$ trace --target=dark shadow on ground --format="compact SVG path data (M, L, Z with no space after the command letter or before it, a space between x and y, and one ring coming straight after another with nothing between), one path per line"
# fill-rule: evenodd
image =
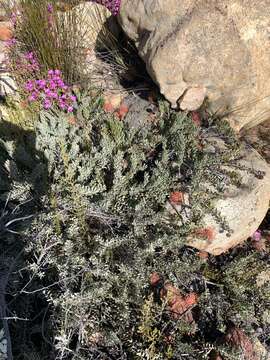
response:
M41 292L33 292L43 286L43 281L31 281L31 275L28 269L28 255L25 249L27 245L27 238L25 234L35 216L41 209L41 198L48 190L47 182L48 174L47 163L42 153L36 151L35 146L36 140L34 131L23 129L0 118L0 239L1 243L0 258L0 304L1 310L0 329L4 328L4 336L9 340L8 353L8 359L27 360L31 354L33 359L43 359L40 354L48 354L47 359L54 359L54 349L51 343L52 333L45 325L50 311L48 303Z
M110 65L117 77L117 81L122 89L123 89L128 93L133 93L144 100L148 100L150 93L159 93L158 88L149 75L144 62L139 55L135 44L128 38L117 24L114 16L109 17L97 36L95 51L95 55L99 61L104 63L104 69L106 70L106 65ZM105 39L103 35L107 33L112 34L110 39ZM108 72L105 71L104 77L108 76Z
M266 161L270 164L270 120L268 120L250 129L245 131L242 135L242 137L247 143L253 147L263 156Z

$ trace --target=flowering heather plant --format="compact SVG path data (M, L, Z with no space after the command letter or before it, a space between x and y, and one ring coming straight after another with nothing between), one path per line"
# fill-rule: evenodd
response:
M253 241L260 241L262 238L262 232L260 230L256 230L258 231L255 231L251 238L252 238Z
M40 70L40 66L35 54L32 52L28 52L23 55L22 59L18 61L18 65L21 67L22 71L29 72L37 72Z
M64 81L69 84L74 84L83 81L85 65L84 60L85 56L81 45L82 41L82 30L83 22L81 18L81 13L77 11L64 12L59 10L58 2L51 0L18 0L19 13L13 13L14 36L17 42L16 48L16 52L13 52L13 61L26 51L30 51L34 52L41 66L41 74L39 78L46 77L47 73L50 69L61 69ZM13 12L12 7L9 12Z
M50 31L53 31L54 19L53 12L54 14L54 9L52 4L50 2L47 6L48 20L48 27Z
M92 1L102 5L104 6L115 16L119 13L121 2L121 0L92 0Z
M10 69L14 75L19 88L25 92L25 85L29 80L46 79L49 70L54 69L60 69L62 73L61 76L65 83L71 85L77 84L89 86L90 81L95 81L96 73L89 65L89 58L86 56L85 49L92 48L94 44L91 43L89 32L85 31L85 24L84 17L86 13L84 6L79 7L74 6L80 2L76 0L70 1L70 7L63 11L59 3L53 0L18 0L18 12L11 8L9 13L13 13L14 39L9 45L9 60L11 64ZM109 29L104 31L102 35L98 34L99 43L102 43L98 51L102 52L102 56L109 58L118 73L126 71L126 65L121 54L126 53L126 48L120 54L119 47L119 43ZM99 30L101 20L103 24L104 18L99 14L106 13L105 6L114 16L118 14L120 7L121 0L88 0L102 5L93 16L93 33ZM27 95L32 102L38 97L36 93L28 93ZM46 107L50 107L50 101L41 100ZM26 51L29 51L23 57L23 61L19 60ZM63 103L57 105L64 107Z
M48 13L52 14L53 12L53 6L50 2L47 6L47 9Z
M30 80L27 81L24 86L25 91L29 94L28 97L28 101L31 102L41 101L44 109L49 109L55 105L61 109L70 113L73 112L76 101L76 96L73 95L70 87L66 85L62 78L62 74L60 70L49 70L48 75L46 79Z
M29 51L24 53L21 53L18 48L18 44L17 39L13 38L6 42L6 50L5 67L9 72L13 74L15 80L20 90L27 79L39 78L41 73L41 67L38 60L36 55L33 51Z
M20 14L17 10L16 13L14 10L11 15L11 22L13 27L15 27L17 23L18 19L18 16L20 16Z

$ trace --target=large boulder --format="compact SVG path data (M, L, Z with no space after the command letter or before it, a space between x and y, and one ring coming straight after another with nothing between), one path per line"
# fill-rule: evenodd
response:
M127 35L134 40L140 55L145 62L149 73L153 79L159 86L162 94L175 106L179 105L184 109L193 110L201 104L205 94L208 98L210 106L214 112L230 113L229 118L232 125L236 130L252 126L267 119L270 114L270 52L270 0L132 0L122 0L121 11L118 17L119 22Z
M198 231L191 235L189 244L194 247L200 250L206 251L214 255L218 255L246 241L258 228L262 222L269 208L270 194L270 167L256 150L247 145L243 149L242 154L234 168L227 167L227 170L237 172L242 181L239 187L233 186L229 186L217 201L215 205L215 211L227 224L229 231L221 231L220 223L214 216L209 214L205 215L203 222L204 226ZM220 148L223 142L218 138L212 138L211 144Z
M266 161L270 164L270 119L266 121L259 125L250 129L248 129L242 133L242 137L249 145L253 147L264 157Z
M214 204L213 210L205 214L202 219L201 224L197 229L190 233L187 244L199 250L207 252L214 255L219 255L236 246L244 242L255 233L264 219L269 208L270 194L270 167L259 154L259 153L247 144L243 144L242 149L237 161L223 167L226 173L233 173L239 180L239 184L235 185L227 181L225 177L223 179L224 190L220 191L219 197ZM190 200L188 193L182 193L181 200L178 204L169 200L166 205L167 211L171 214L181 214L181 219L178 223L180 227L192 218L192 212ZM223 140L215 136L210 136L205 138L207 150L213 154L221 152L226 152L226 145ZM213 185L205 183L207 190L214 190ZM219 174L219 182L223 176Z

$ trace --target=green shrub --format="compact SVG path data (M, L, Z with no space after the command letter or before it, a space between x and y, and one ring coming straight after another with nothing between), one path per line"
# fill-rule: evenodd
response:
M265 310L268 294L263 284L259 292L253 279L260 276L266 260L257 255L243 252L220 265L215 258L207 263L200 260L195 250L184 247L186 236L200 224L201 213L213 212L213 204L221 189L215 173L220 174L224 163L234 163L239 153L238 142L229 135L227 139L228 151L216 154L207 153L199 146L204 130L197 127L189 116L170 111L166 104L160 103L159 122L146 124L143 128L134 128L103 112L101 97L92 98L78 95L79 106L75 118L56 112L41 112L34 131L20 132L16 126L11 132L8 124L0 125L2 157L0 161L5 169L8 158L12 159L16 171L6 179L2 191L6 198L12 188L9 207L31 200L23 210L25 215L34 215L32 222L17 223L24 232L18 235L4 232L4 247L12 244L19 254L22 279L10 283L7 291L17 300L12 302L19 317L30 317L31 321L16 325L16 321L10 325L16 357L26 359L32 354L41 359L202 359L214 348L221 350L225 359L234 359L229 347L221 348L218 342L230 321L235 321L251 334L253 323L264 328L266 334ZM171 319L164 303L158 300L158 295L150 286L148 277L156 270L184 293L194 291L201 294L197 310L195 331L181 319ZM179 214L168 216L164 206L172 191L187 191L190 197L191 216L182 226L178 226ZM224 127L213 124L206 132L228 134ZM207 191L206 180L211 181L217 190ZM168 335L174 339L172 343L165 341ZM251 265L254 270L250 276L247 272ZM261 303L260 313L256 308ZM227 225L221 220L221 227ZM24 338L20 338L23 328ZM250 295L254 300L251 304Z

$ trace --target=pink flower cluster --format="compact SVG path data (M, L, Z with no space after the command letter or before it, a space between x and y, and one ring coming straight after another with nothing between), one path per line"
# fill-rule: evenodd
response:
M260 241L262 238L262 234L261 230L257 230L257 232L256 230L252 236L252 240L255 241Z
M12 72L14 71L21 77L29 77L37 76L40 70L40 66L38 60L33 52L28 52L19 56L16 48L17 43L15 37L6 42L5 65L8 71Z
M119 13L121 2L121 0L92 0L92 1L102 5L104 6L115 16Z
M32 73L32 72L36 72L40 70L40 66L36 57L34 53L32 52L26 52L28 53L24 54L21 60L19 65L24 71Z
M18 55L15 61L16 71L20 73L20 74L29 73L35 73L39 71L40 70L40 66L38 61L34 53L32 52L27 52L19 57ZM8 55L14 49L17 43L15 38L13 38L9 40L5 43ZM7 63L7 67L9 67L8 61L8 57L7 56L6 63Z
M5 46L8 51L10 51L17 43L16 39L14 38L12 38L6 41L5 42Z
M28 80L25 84L25 90L29 93L28 100L30 102L41 101L43 105L44 109L50 109L53 105L57 105L60 109L66 111L70 113L73 112L76 101L76 96L72 95L71 88L66 85L62 78L62 74L60 70L49 70L48 75L46 79L32 80Z
M18 15L16 12L12 12L11 17L11 23L13 27L16 27L17 23Z
M50 2L47 6L47 10L51 15L53 12L53 6Z
M47 6L48 17L48 21L49 29L52 29L54 21L53 18L53 13L54 9L52 4L50 2Z

